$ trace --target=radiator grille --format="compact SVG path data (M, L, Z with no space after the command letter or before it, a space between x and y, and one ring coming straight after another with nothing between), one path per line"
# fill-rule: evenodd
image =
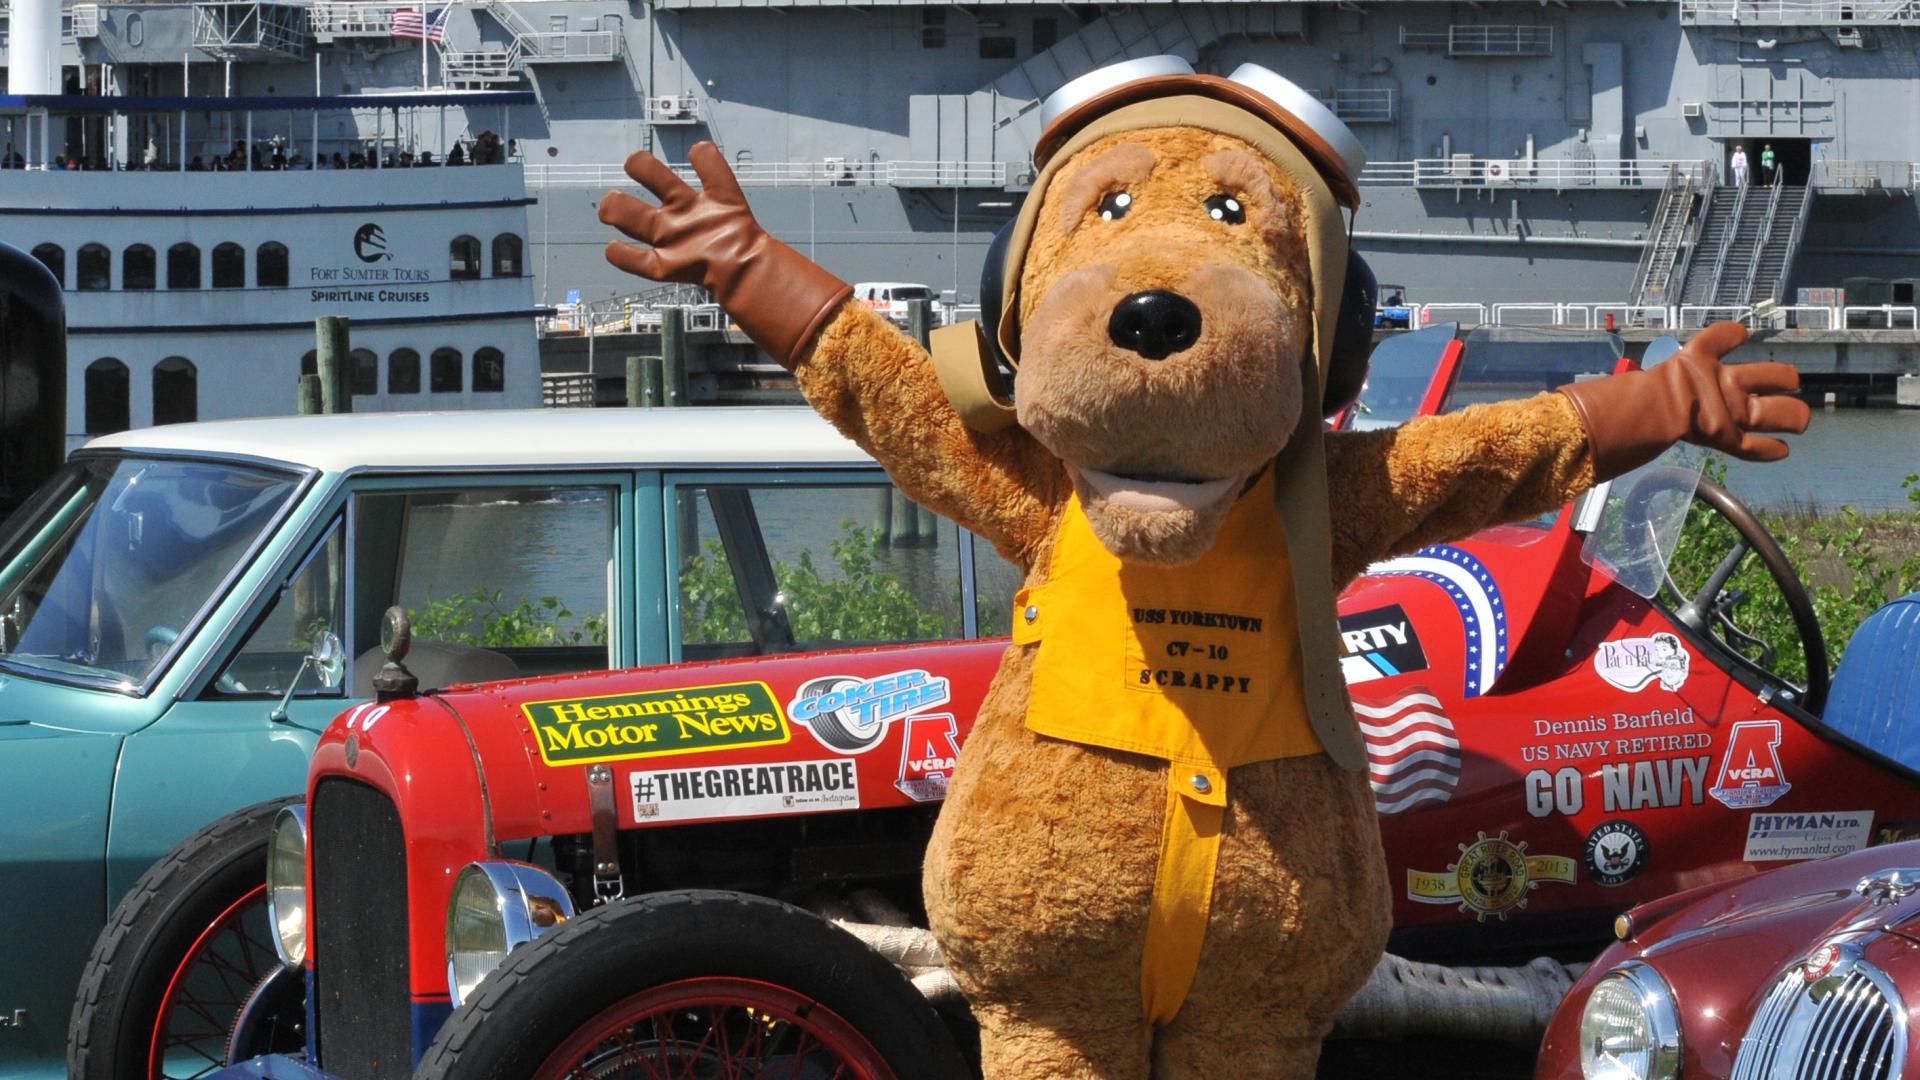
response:
M1808 985L1797 964L1778 979L1758 1009L1742 1041L1730 1080L1899 1080L1906 1051L1906 1024L1898 992L1884 974L1866 962L1855 960L1828 977Z
M401 1080L411 1075L413 1062L408 961L408 917L404 833L394 804L381 792L351 780L327 778L317 786L308 818L314 895L311 903L315 976L315 1043L321 1068L346 1080Z

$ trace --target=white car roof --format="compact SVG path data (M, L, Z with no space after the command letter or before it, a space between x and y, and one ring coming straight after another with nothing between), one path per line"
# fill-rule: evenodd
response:
M590 467L594 466L687 467L757 464L836 466L870 464L872 459L809 409L797 407L734 407L487 410L429 413L370 413L258 418L176 424L127 431L94 439L84 449L245 456L335 472L359 469L436 469L484 467Z

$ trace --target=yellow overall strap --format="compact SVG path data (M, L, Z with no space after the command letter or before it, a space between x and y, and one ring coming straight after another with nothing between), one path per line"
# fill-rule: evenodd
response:
M1175 764L1169 766L1169 786L1161 844L1144 942L1141 982L1144 1019L1156 1027L1168 1025L1184 1003L1197 969L1208 920L1226 802L1226 779L1224 770Z

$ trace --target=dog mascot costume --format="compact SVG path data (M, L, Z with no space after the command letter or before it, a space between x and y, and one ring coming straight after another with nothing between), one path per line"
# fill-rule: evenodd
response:
M1032 193L988 257L984 322L937 331L933 355L849 298L851 288L759 228L717 149L701 143L689 155L705 189L697 192L644 152L626 165L661 205L610 192L599 215L644 246L610 243L608 259L637 276L705 285L760 347L792 369L813 407L881 462L907 495L983 536L1027 572L1014 606L1013 639L972 729L927 854L923 884L930 924L979 1021L989 1080L1242 1080L1311 1076L1331 1019L1376 963L1390 926L1390 895L1363 752L1336 658L1335 591L1373 561L1546 510L1686 439L1759 460L1784 456L1785 444L1749 432L1805 429L1795 371L1781 364L1720 365L1746 335L1737 325L1710 327L1663 366L1372 432L1323 434L1323 419L1358 392L1370 343L1372 279L1346 245L1363 153L1346 126L1301 89L1255 64L1217 78L1159 56L1089 73L1046 101ZM1017 394L995 385L1002 363L1017 370Z

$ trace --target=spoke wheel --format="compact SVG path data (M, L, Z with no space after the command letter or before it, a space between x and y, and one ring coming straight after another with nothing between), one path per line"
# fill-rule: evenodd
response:
M233 1022L258 982L279 962L268 936L270 930L266 913L266 889L264 883L240 897L209 924L182 957L156 1009L147 1076L152 1080L193 1080L221 1068Z
M541 1067L537 1080L892 1080L895 1075L864 1036L832 1010L785 987L737 978L696 978L677 981L634 994L582 1025Z
M815 915L772 899L731 892L691 890L651 894L610 903L576 916L516 949L475 987L438 1032L413 1074L413 1080L960 1080L969 1075L943 1022L903 974L856 938Z
M68 1031L67 1058L69 1080L192 1080L212 1074L226 1062L229 1040L249 999L279 965L266 910L265 867L270 822L290 797L247 807L216 820L183 841L147 870L119 903L100 934L82 974ZM256 1003L243 1050L253 1054L298 1048L304 1043L304 984L299 992Z

